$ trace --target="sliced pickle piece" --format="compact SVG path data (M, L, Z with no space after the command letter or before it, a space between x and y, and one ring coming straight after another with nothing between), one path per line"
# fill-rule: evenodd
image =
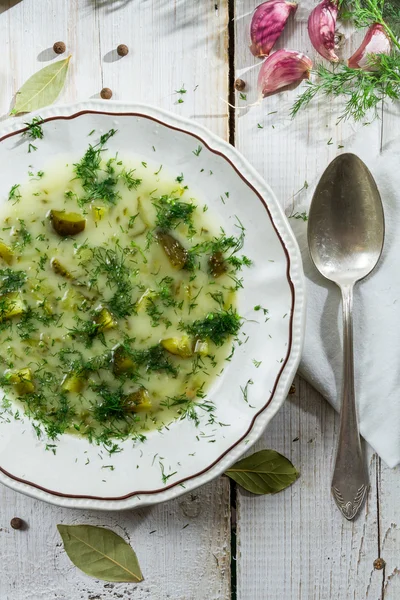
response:
M112 359L113 371L114 375L119 376L132 371L135 369L135 365L133 361L126 351L123 346L118 346L113 352Z
M167 257L171 265L175 268L179 270L184 268L188 259L188 253L179 241L167 232L159 231L157 234L157 238Z
M59 235L63 237L72 236L81 233L85 228L86 224L86 220L78 213L68 213L61 211L51 210L49 215L52 225L54 229Z
M25 312L25 306L21 294L18 292L10 292L0 296L0 323L15 316L18 316Z
M69 279L73 279L73 277L71 273L62 265L58 259L54 258L52 258L50 262L51 267L54 272L62 277Z
M111 312L106 308L101 308L95 316L94 321L98 327L97 328L97 332L103 332L106 330L114 328L117 326L117 322Z
M151 410L152 405L149 393L146 388L142 387L136 391L127 395L125 401L125 411L129 413L130 412L138 412Z
M9 378L14 387L15 390L19 396L34 392L35 387L33 381L33 376L32 372L30 368L23 368L11 374Z
M218 251L211 255L208 261L209 270L211 274L215 279L226 273L227 269L227 265L222 252Z
M90 300L78 291L70 288L65 291L65 293L61 300L61 305L62 303L63 308L68 309L74 310L76 309L83 310L87 309L90 304Z
M168 338L160 341L161 346L170 353L174 355L180 356L182 358L188 358L193 355L192 346L192 342L188 336L183 336L180 338L175 337L173 338Z
M8 265L12 264L14 254L13 253L12 249L4 243L0 241L0 259L1 259Z
M145 307L148 300L155 298L157 295L155 291L149 288L147 288L140 297L135 304L135 309L137 310L141 309Z
M66 375L63 380L61 384L61 390L64 392L68 392L79 393L84 389L87 379L87 375L84 372L80 373L71 373Z

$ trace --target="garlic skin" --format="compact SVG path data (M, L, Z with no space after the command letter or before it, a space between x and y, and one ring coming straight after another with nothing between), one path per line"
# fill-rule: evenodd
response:
M338 8L337 4L331 0L322 0L313 10L309 16L308 23L308 30L310 41L319 54L331 62L338 62L339 58L335 53L335 33Z
M282 49L275 52L264 61L261 68L258 79L258 87L260 96L264 98L274 93L287 86L299 83L304 79L308 78L313 65L311 59L299 52L291 50Z
M250 27L250 34L251 42L250 49L253 55L257 57L263 57L269 55L274 45L280 36L290 15L295 13L297 9L297 3L286 0L268 0L257 7L254 11Z
M374 71L377 67L373 64L371 64L371 58L373 62L374 56L381 54L390 54L391 50L391 41L388 37L382 25L378 24L372 24L369 28L361 45L351 57L348 61L348 67L355 69L361 69L365 71Z

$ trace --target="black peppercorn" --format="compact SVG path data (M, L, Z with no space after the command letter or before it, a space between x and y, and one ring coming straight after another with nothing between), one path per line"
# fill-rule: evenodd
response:
M100 93L101 98L104 99L111 99L112 95L112 90L109 88L103 88Z
M246 84L242 79L236 79L235 84L234 83L236 90L241 91L245 90Z
M119 46L118 44L117 51L118 55L122 57L122 56L126 56L129 52L129 47L124 44L120 44Z
M19 529L23 528L24 523L23 520L17 517L15 517L11 519L10 524L13 529Z
M382 570L385 566L386 565L385 561L381 558L377 558L374 562L373 565L376 570Z
M61 54L65 52L66 50L66 46L64 42L59 41L59 42L54 43L53 47L53 51L57 54Z

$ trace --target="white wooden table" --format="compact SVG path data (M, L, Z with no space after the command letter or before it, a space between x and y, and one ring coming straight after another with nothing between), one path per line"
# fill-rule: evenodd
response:
M355 522L344 521L332 502L329 487L339 419L328 404L304 381L297 379L295 390L256 447L272 447L289 457L302 473L297 483L279 495L254 498L221 478L191 494L161 506L117 514L59 509L12 492L3 486L0 490L0 600L113 600L117 598L143 600L316 600L399 600L400 596L400 482L399 469L390 470L369 450L370 492L360 518ZM262 105L241 111L228 111L227 99L244 104L233 91L234 78L240 75L247 83L248 102L256 98L257 63L247 48L247 28L256 0L1 0L0 5L0 112L5 120L15 92L32 73L56 58L51 49L54 41L63 40L72 56L70 76L59 103L98 97L101 87L111 87L115 99L147 102L198 120L216 133L235 144L267 180L288 210L306 207L318 177L339 148L359 138L379 149L397 130L393 111L384 113L383 120L357 130L350 125L335 125L335 109L322 102L290 123L286 113L295 94L289 92L267 99ZM72 566L62 549L56 523L90 523L110 527L131 542L138 555L146 580L138 585L108 584L90 579ZM306 18L313 0L305 0L278 45L314 53L306 33ZM14 515L23 518L30 527L25 531L14 531L8 524ZM129 45L129 56L119 60L114 49L121 43ZM374 569L374 560L381 556L386 562L385 570ZM181 104L175 92L184 84L186 91ZM293 197L307 179L310 187Z

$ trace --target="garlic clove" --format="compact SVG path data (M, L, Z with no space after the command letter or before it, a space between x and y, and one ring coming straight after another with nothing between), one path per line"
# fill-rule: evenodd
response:
M257 7L253 14L250 29L251 44L250 49L253 55L257 57L261 57L269 55L275 43L281 34L291 13L295 13L297 9L297 3L286 0L268 0Z
M312 44L319 54L331 62L338 62L339 58L335 53L335 37L336 21L338 10L337 4L331 0L322 0L313 10L309 16L308 23L308 32Z
M390 54L391 50L391 42L387 35L383 26L379 24L372 24L369 28L361 45L351 57L348 61L348 67L355 69L362 69L366 71L374 71L377 67L373 64L373 57L380 54Z
M264 60L258 78L259 95L264 98L278 91L283 88L300 82L304 79L309 78L310 72L312 68L312 61L305 55L296 51L282 49L275 52Z

